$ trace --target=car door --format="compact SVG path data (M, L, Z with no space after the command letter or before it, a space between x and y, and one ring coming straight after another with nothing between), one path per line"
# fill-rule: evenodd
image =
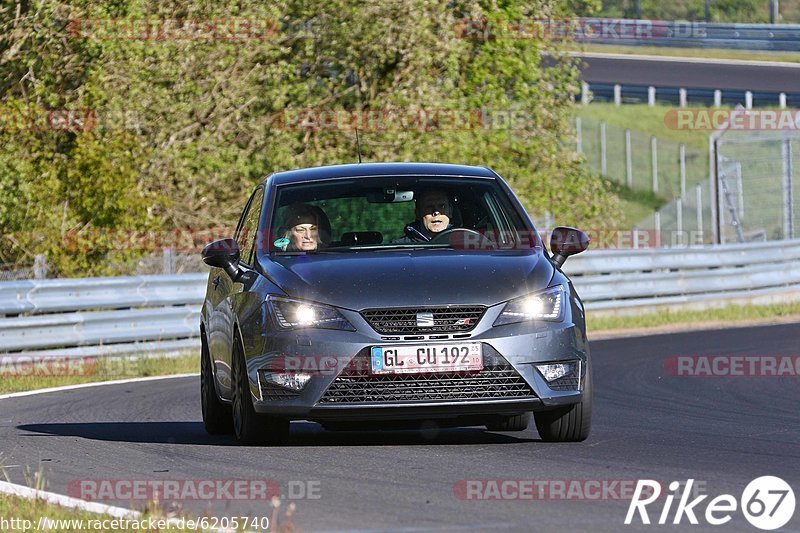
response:
M224 398L232 398L231 364L232 360L231 356L234 342L234 327L237 322L235 313L237 296L246 290L246 285L251 285L257 274L252 270L252 265L260 215L263 203L264 193L263 187L259 186L251 196L240 218L234 237L240 249L240 270L242 274L235 282L220 268L212 269L208 300L211 306L208 343L215 369L219 393Z

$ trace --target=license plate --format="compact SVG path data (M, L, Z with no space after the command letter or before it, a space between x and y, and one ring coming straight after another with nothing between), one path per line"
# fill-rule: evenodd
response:
M418 345L403 345L376 347L371 348L371 369L373 374L397 374L470 371L479 371L483 369L481 343L460 343L458 344L439 344L422 346Z

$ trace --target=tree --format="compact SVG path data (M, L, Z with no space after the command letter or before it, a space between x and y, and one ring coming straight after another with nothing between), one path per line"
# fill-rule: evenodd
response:
M152 229L196 229L234 225L250 189L269 172L305 166L356 161L353 126L361 119L364 155L367 160L423 160L488 165L507 178L532 214L552 210L559 223L609 226L619 219L619 203L598 178L589 174L573 150L570 114L579 83L575 61L559 52L559 43L543 34L533 19L565 16L566 5L554 1L508 2L396 0L366 2L290 0L272 5L254 1L210 3L193 0L152 3L130 0L108 3L90 0L65 4L47 0L8 5L0 45L1 103L46 113L53 109L90 110L90 127L27 129L23 132L2 131L0 154L0 221L11 247L3 247L2 261L23 260L45 250L62 275L113 272L118 262L148 250L109 251L102 247L62 251L65 236ZM22 243L19 233L39 227L42 238ZM347 118L339 123L320 123L323 116ZM515 31L514 20L534 29L526 32ZM464 28L492 28L481 35Z

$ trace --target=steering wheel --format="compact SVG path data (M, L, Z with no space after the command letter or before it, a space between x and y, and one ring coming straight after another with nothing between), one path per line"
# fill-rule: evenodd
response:
M474 244L482 247L495 247L496 243L488 237L475 230L467 228L451 228L438 233L434 238L429 241L432 244L437 244L452 243L454 234L461 233L463 234L461 242L464 245L473 239L469 239L468 236L474 237ZM462 246L465 248L468 246Z

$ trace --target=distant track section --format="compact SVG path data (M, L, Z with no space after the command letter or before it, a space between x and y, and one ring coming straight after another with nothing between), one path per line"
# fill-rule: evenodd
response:
M575 54L583 59L582 74L583 80L592 84L614 84L665 87L679 87L729 90L796 93L800 95L800 64L769 62L740 61L728 60L650 56L627 56L623 54L586 54Z

